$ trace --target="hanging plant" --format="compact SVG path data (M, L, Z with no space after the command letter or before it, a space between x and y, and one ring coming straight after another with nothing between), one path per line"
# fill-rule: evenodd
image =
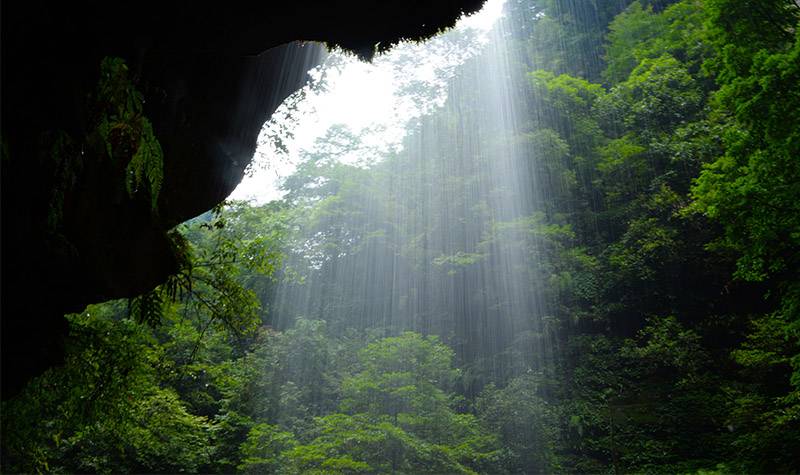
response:
M143 114L143 95L137 90L128 76L128 67L121 58L107 57L101 62L101 74L95 98L97 115L95 131L110 159L128 161L125 173L125 186L129 196L133 197L143 187L149 192L152 210L156 213L159 192L163 181L163 153L150 122Z

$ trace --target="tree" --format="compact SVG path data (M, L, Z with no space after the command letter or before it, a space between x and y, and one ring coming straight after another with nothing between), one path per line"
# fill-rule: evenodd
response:
M399 336L387 338L369 345L360 352L359 359L362 370L342 381L342 408L346 412L390 416L393 423L430 441L446 441L451 434L448 422L453 416L450 406L451 400L448 394L459 372L452 368L453 351L434 336L424 337L416 333L406 332Z
M484 426L499 437L500 445L503 449L502 457L496 470L501 469L509 473L551 473L559 468L555 453L558 436L558 427L555 410L542 395L540 378L532 372L512 379L506 387L499 389L492 385L488 386L477 399L475 404L479 418Z
M152 337L147 329L124 317L125 307L117 303L89 307L85 312L70 316L71 330L66 362L63 368L54 368L32 382L21 396L3 405L4 471L140 472L172 472L184 470L197 471L208 462L210 436L208 419L190 414L173 390L160 387L157 368L162 352L152 346Z

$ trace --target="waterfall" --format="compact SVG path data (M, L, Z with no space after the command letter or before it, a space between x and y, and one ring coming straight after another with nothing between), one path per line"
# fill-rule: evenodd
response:
M548 252L543 237L552 230L543 222L546 193L536 173L537 151L524 132L533 101L529 96L522 48L514 47L513 14L507 10L490 28L457 28L427 44L400 46L370 67L378 81L381 74L394 74L393 91L396 99L384 122L363 125L358 129L339 122L322 131L312 146L295 153L295 172L282 182L285 199L302 210L281 279L268 299L273 327L288 329L297 318L326 321L331 332L377 332L387 337L407 330L438 336L455 350L460 365L469 369L464 388L471 395L488 382L501 383L524 372L544 370L552 351L548 314L553 298L543 291ZM305 91L291 109L302 110L310 95L335 94L337 90L318 84ZM341 75L348 60L339 56L315 73L318 77ZM357 114L366 105L355 102L339 104ZM268 123L267 133L281 128ZM415 77L413 72L427 69L428 73ZM495 10L503 3L489 2Z

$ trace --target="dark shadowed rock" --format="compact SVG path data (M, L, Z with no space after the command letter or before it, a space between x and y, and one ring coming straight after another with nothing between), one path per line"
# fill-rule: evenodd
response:
M298 40L323 41L356 52L366 58L403 38L425 38L450 25L464 12L476 11L484 0L336 1L274 2L99 2L41 2L31 1L2 3L2 361L3 397L15 394L28 378L61 361L61 340L68 328L62 314L81 310L88 303L137 295L158 285L177 268L165 235L171 227L216 205L235 188L252 156L260 128L283 99L304 84L306 71L317 61L318 46L286 43ZM92 124L88 97L97 84L101 60L108 56L124 57L137 87L144 93L146 112L164 152L164 181L159 197L157 214L152 212L148 198L127 196L124 185L125 163L114 162L80 145ZM73 155L78 158L69 171L42 145L55 133L65 133L74 138ZM53 203L58 203L60 218L53 228ZM65 193L54 198L54 190L66 188Z

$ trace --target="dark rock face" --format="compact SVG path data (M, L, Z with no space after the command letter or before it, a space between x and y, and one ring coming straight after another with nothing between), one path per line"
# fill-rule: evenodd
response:
M304 84L306 71L318 61L319 45L284 44L297 40L320 40L367 56L404 38L425 38L452 24L463 13L477 10L484 0L457 0L254 2L213 3L205 6L200 2L65 2L29 0L2 4L2 396L11 396L31 377L61 361L60 343L68 328L62 314L81 310L88 303L136 295L155 287L176 269L166 237L167 229L215 206L235 188L252 156L260 128L283 99ZM125 165L75 149L79 167L70 176L57 233L47 221L52 212L54 191L64 184L65 170L42 145L43 138L59 130L79 140L91 125L87 98L97 84L100 61L107 56L123 57L145 99L145 114L151 121L164 153L164 179L155 216L147 200L127 197L124 187Z

